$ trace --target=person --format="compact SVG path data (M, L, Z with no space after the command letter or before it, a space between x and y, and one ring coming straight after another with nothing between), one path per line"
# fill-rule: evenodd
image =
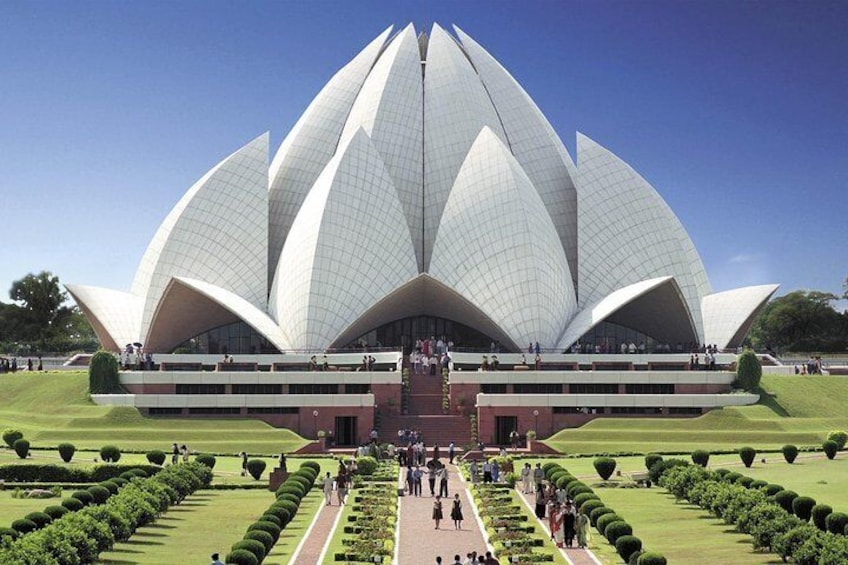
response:
M448 472L445 466L443 465L437 470L437 476L439 479L439 495L445 498L449 497L448 488Z
M247 472L248 454L244 451L243 451L239 454L242 458L242 465L241 476L246 476Z
M512 446L513 449L517 449L518 447L519 434L518 433L514 428L510 433L510 442Z
M484 563L486 565L500 565L500 562L494 557L490 551L486 551ZM538 347L538 342L537 345Z
M180 448L180 453L182 457L182 459L184 463L188 463L189 459L189 450L185 444L183 444Z
M546 503L544 491L541 483L536 485L535 502L535 514L537 518L542 519L545 517L546 507Z
M588 546L590 533L590 519L586 514L578 513L575 522L576 531L578 546L579 548L584 549Z
M433 507L432 518L435 523L435 529L439 529L439 524L443 517L441 497L437 495Z
M448 447L449 461L452 465L455 455L455 444L452 440Z
M437 469L434 461L429 465L428 474L428 481L430 493L431 497L435 495L435 485L437 476Z
M179 448L176 442L175 441L172 445L172 453L171 464L174 465L178 463L179 459ZM244 475L244 473L241 474Z
M437 556L436 559L436 565L442 565L443 562L441 556Z
M540 371L541 369L541 365L542 361L541 357L539 353L536 353L534 361L536 371Z
M454 563L450 565L463 565L463 564L459 555L458 554L454 556Z
M491 482L498 483L500 479L500 466L496 458L493 462L491 469Z
M224 565L220 560L220 558L219 553L213 553L211 556L212 561L211 565Z
M279 459L279 468L284 472L288 471L287 470L287 466L286 457L284 452L281 452Z
M542 482L544 480L545 474L541 467L541 463L537 463L534 471L533 472L533 480L537 489L541 488Z
M492 464L486 459L482 466L483 474L483 483L492 483Z
M346 472L341 472L341 469L338 475L337 474L336 481L337 497L339 504L339 506L344 505L347 492L347 476Z
M467 553L465 562L461 565L473 565L477 563L476 552L469 552L471 553Z
M476 484L479 482L479 478L477 462L476 460L472 460L469 468L469 472L471 479L472 484Z
M551 536L554 541L557 548L562 548L564 544L564 531L563 527L564 513L558 505L554 504L549 518L551 532Z
M417 464L413 472L413 479L414 495L420 498L422 489L422 479L423 473L420 468Z
M563 526L565 545L568 548L572 548L575 534L575 515L574 508L570 500L567 500L563 510Z
M463 529L461 527L463 519L462 509L462 505L459 494L455 494L455 495L451 512L451 519L454 521L455 529L459 530ZM457 562L460 556L456 556Z
M331 496L333 491L333 487L334 481L330 473L331 472L327 472L322 484L326 503L327 507L331 505Z
M521 470L520 474L522 485L522 494L528 494L531 492L532 476L532 471L531 467L529 463L525 463Z
M409 495L413 495L414 489L414 472L412 466L408 464L407 469L406 476L407 490Z

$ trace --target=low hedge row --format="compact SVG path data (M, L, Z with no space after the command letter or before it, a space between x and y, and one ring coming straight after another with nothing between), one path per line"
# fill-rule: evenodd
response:
M828 505L816 504L812 498L802 497L777 485L765 484L726 470L711 471L698 467L685 465L667 469L661 476L660 483L678 499L684 499L707 510L728 524L735 525L738 531L751 535L755 549L766 549L777 554L785 561L790 558L798 565L836 565L848 562L848 530L848 515L832 511Z
M147 476L161 471L160 467L149 465L125 465L109 464L97 465L90 468L68 467L51 464L21 464L0 466L0 480L12 483L20 482L35 483L97 483L117 477L133 469L141 469Z
M85 507L73 512L62 513L41 529L21 536L0 548L0 563L14 563L22 565L80 565L93 563L102 552L111 548L115 542L129 539L138 528L153 521L172 504L178 504L189 494L211 482L212 474L208 467L192 463L169 468L149 478L135 478L123 486L103 504Z
M301 464L300 468L289 476L283 484L277 489L277 498L259 519L248 527L245 534L241 540L232 545L230 553L226 557L226 564L247 565L260 565L276 543L282 532L297 512L302 499L314 484L321 467L310 460Z
M548 481L565 490L569 498L573 500L580 513L588 517L592 526L598 530L616 550L623 560L630 565L666 565L665 556L655 552L644 551L641 540L633 534L632 526L603 503L593 489L569 473L559 463L547 462L542 468ZM612 475L615 468L615 461L607 458L598 458L595 462L595 467L601 477L605 479Z

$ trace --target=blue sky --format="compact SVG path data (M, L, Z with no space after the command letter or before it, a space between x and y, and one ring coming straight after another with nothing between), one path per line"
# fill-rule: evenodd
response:
M581 131L613 151L651 182L683 222L701 255L715 290L777 281L785 292L803 287L839 292L848 270L848 89L848 2L638 2L631 1L517 2L0 2L0 192L2 196L0 300L7 301L11 282L29 272L51 269L62 281L129 289L138 261L162 219L192 183L225 156L264 131L271 130L273 150L327 79L385 27L413 22L419 28L456 23L491 52L530 93L574 156L575 131Z

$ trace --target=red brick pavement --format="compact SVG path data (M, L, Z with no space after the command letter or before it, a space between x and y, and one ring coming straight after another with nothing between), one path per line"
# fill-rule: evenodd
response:
M567 561L573 565L598 565L601 563L591 551L577 548L564 548L560 549ZM520 489L516 489L517 494L523 499L525 503L532 513L535 506L535 501L531 499L531 495L522 494ZM534 514L534 518L548 536L550 536L550 531L547 519L543 520L538 520ZM553 547L553 542L550 542Z
M333 535L333 527L337 516L341 510L334 491L332 498L332 506L323 505L323 493L322 497L322 506L318 509L318 514L313 523L311 529L306 532L306 538L297 553L293 554L289 562L298 565L320 565L319 559L325 546Z

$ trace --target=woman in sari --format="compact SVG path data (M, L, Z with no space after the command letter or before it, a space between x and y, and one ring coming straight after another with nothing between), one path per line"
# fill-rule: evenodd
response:
M573 541L575 533L575 517L574 508L571 501L567 501L563 509L563 522L564 538L566 547L571 548L573 545Z
M556 547L561 548L564 546L565 537L564 526L565 511L558 504L554 506L553 512L553 516L551 520L551 525L552 537L556 544Z
M537 518L542 519L545 517L546 505L546 500L544 491L542 485L538 484L536 489L535 498L535 514Z

